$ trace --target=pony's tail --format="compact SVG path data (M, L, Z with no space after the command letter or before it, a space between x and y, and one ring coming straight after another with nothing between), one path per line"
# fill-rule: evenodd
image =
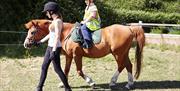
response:
M134 36L137 42L136 45L135 62L136 60L136 72L134 76L137 80L139 76L141 71L142 60L142 56L143 48L145 44L145 38L144 31L142 27L143 26L131 26L130 29L131 27Z

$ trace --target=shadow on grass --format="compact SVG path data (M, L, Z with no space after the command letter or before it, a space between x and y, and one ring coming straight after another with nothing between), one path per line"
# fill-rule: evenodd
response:
M180 89L180 81L142 81L138 82L135 82L134 85L134 89ZM96 84L97 91L99 89L111 89L109 87L109 83L106 83L102 84ZM121 82L123 83L118 83L116 87L118 87L120 89L124 88L124 86L128 83L126 82ZM88 86L73 87L71 88L91 88L91 87L87 85Z

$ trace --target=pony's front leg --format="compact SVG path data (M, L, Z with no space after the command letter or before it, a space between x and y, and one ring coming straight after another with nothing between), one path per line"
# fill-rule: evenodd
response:
M66 62L64 72L68 80L68 76L70 69L72 61L72 57L70 57L66 55L65 54ZM59 87L64 87L63 83L61 81L58 86Z
M88 76L83 73L82 68L82 56L75 56L74 59L76 64L77 70L78 75L82 77L92 88L94 88L95 84L93 80Z
M68 80L68 76L70 69L72 61L72 57L70 57L66 55L65 58L66 56L66 62L64 72Z
M123 55L120 55L120 53L116 53L115 55L114 53L114 56L118 65L118 67L117 71L116 71L111 79L109 86L111 89L116 89L116 90L120 88L116 86L116 83L120 74L124 68L125 68Z

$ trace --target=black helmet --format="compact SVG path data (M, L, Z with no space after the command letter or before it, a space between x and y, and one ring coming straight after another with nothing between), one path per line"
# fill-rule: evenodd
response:
M50 11L54 11L55 12L59 10L59 7L57 3L53 2L49 2L44 5L44 10L42 12Z

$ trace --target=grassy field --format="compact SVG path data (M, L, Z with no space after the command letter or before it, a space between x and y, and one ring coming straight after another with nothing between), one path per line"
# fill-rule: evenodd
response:
M160 48L156 48L153 46L149 47L145 47L144 52L142 72L138 80L135 80L135 91L143 90L148 91L180 91L180 50L163 50ZM0 91L34 91L39 79L41 66L43 58L44 57L32 57L24 59L20 58L13 58L1 57L0 62ZM98 90L104 91L105 90L110 91L109 87L108 86L110 80L117 67L116 63L110 54L107 56L102 58L96 59L92 59L84 58L83 65L84 72L89 76L93 78L97 85ZM78 76L76 72L76 68L74 62L73 62L70 73L69 78L69 82L73 90L74 91L84 91L91 90L91 89L88 85L82 78ZM44 91L62 91L65 89L59 88L57 86L60 81L55 73L51 63L48 73L48 74L44 88ZM127 82L127 74L126 70L123 70L122 74L120 74L118 81L118 86L121 87L125 86ZM134 64L134 48L131 48L130 57L132 63ZM64 61L65 61L63 56L61 56L62 60L61 62L62 64L63 69L64 67Z

